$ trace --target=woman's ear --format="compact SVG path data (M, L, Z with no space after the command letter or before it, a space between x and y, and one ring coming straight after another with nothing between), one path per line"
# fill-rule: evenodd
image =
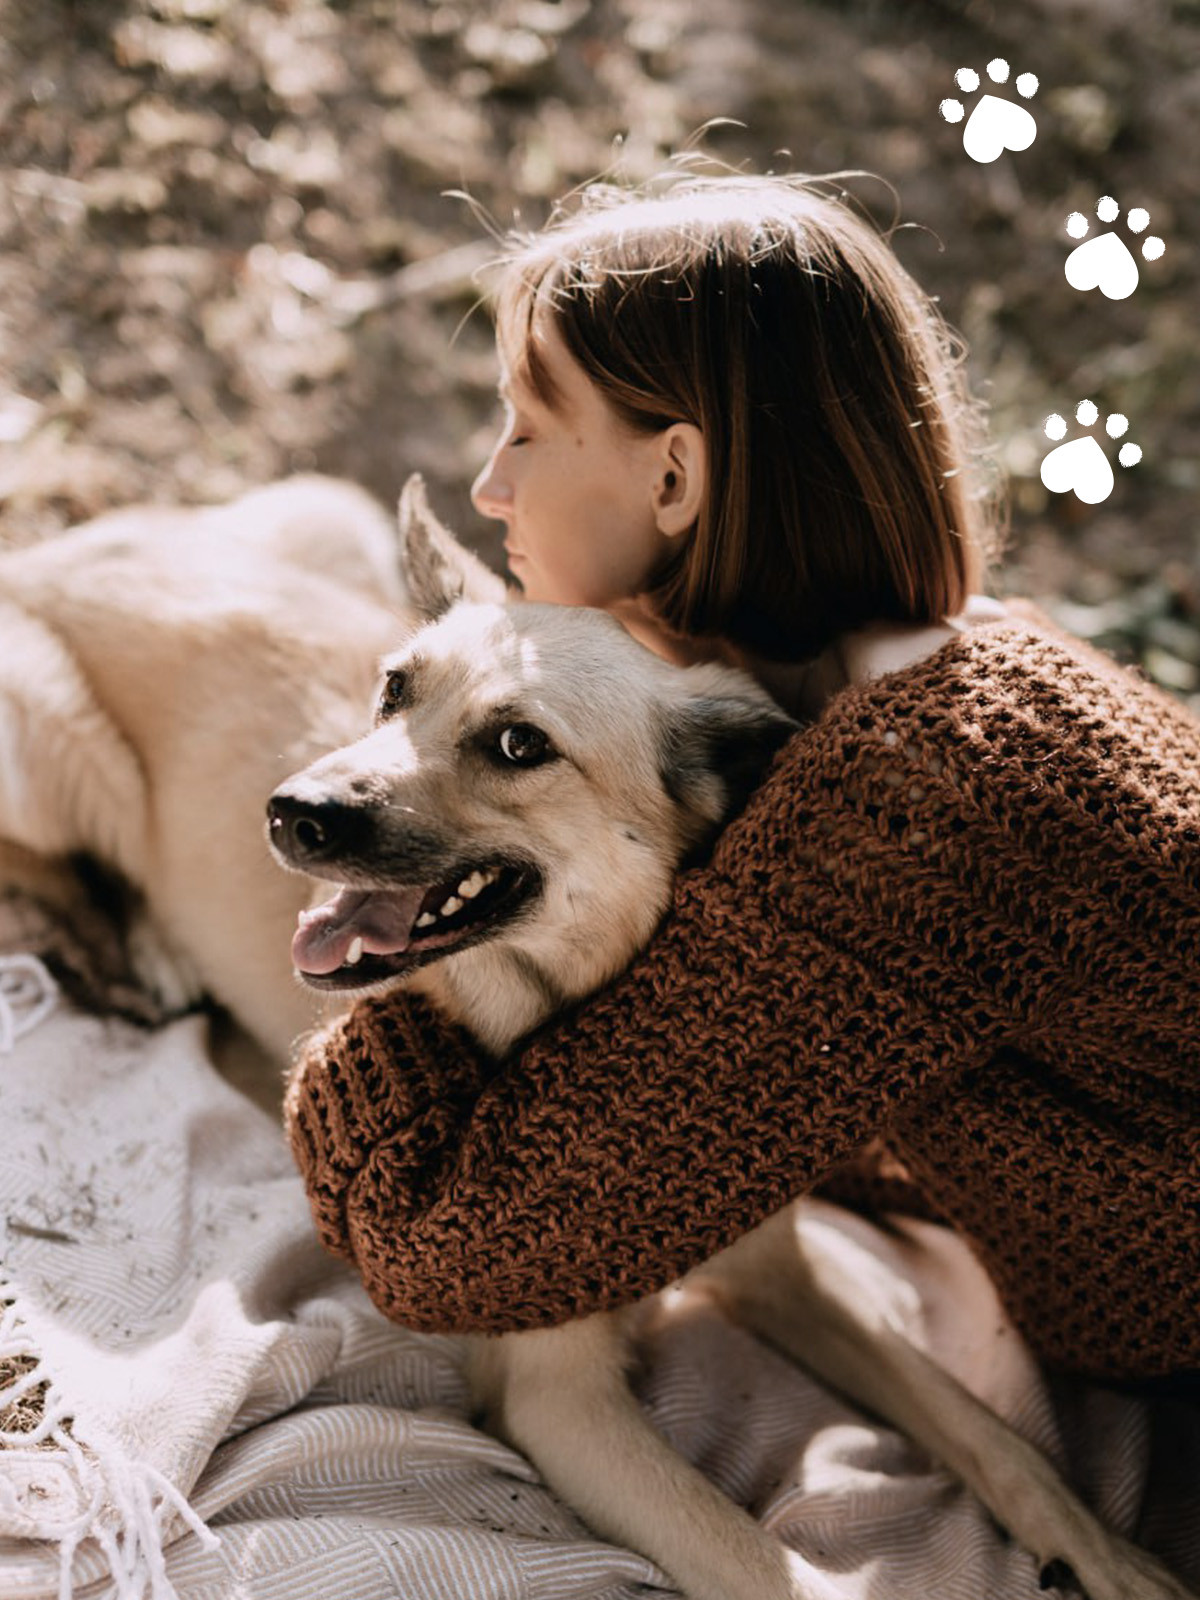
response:
M674 423L658 436L659 459L653 494L653 506L656 525L665 537L676 537L687 532L694 524L699 514L706 486L707 464L704 438L700 428L688 423Z

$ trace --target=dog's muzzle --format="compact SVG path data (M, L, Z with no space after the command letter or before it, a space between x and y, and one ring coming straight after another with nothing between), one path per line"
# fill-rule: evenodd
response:
M284 789L273 794L267 807L269 841L276 856L288 866L343 885L330 901L301 913L291 949L298 975L315 988L359 989L394 980L416 967L496 936L534 902L541 889L541 875L532 863L501 856L467 857L453 851L434 832L407 824L401 827L377 801L356 803Z

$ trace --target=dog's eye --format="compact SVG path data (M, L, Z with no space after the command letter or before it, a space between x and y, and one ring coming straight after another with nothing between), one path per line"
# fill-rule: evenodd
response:
M526 767L538 765L547 760L553 753L548 737L544 732L531 724L518 723L504 727L499 733L496 742L496 747L502 757L511 764Z
M409 693L409 684L407 675L403 670L395 669L388 672L380 695L379 708L379 716L386 717L396 713L408 703Z

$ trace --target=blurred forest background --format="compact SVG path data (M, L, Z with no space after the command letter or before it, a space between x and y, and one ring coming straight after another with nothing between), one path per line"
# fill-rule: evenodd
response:
M491 335L471 274L490 250L489 228L541 222L555 196L609 169L640 179L696 139L713 158L753 170L868 171L848 185L885 226L899 213L898 252L969 341L973 389L990 404L992 440L1012 508L1007 560L995 587L1030 595L1200 706L1200 0L347 0L0 0L0 541L19 544L133 499L213 501L297 469L346 474L391 502L408 471L423 470L444 516L492 557L497 543L466 497L497 420ZM1043 418L1087 399L1126 416L1144 457L1097 507L1042 488ZM980 166L937 110L962 65L981 71L997 55L1038 78L1035 145ZM1067 286L1068 213L1093 214L1100 196L1147 209L1166 250L1124 302Z

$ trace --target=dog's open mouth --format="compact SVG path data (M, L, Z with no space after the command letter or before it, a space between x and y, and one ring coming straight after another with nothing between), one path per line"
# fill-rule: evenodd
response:
M329 901L301 914L292 945L292 960L300 976L313 987L328 989L363 988L405 974L419 964L491 936L507 923L537 890L537 875L531 868L497 863L459 871L446 881L430 886L363 888L347 886Z

